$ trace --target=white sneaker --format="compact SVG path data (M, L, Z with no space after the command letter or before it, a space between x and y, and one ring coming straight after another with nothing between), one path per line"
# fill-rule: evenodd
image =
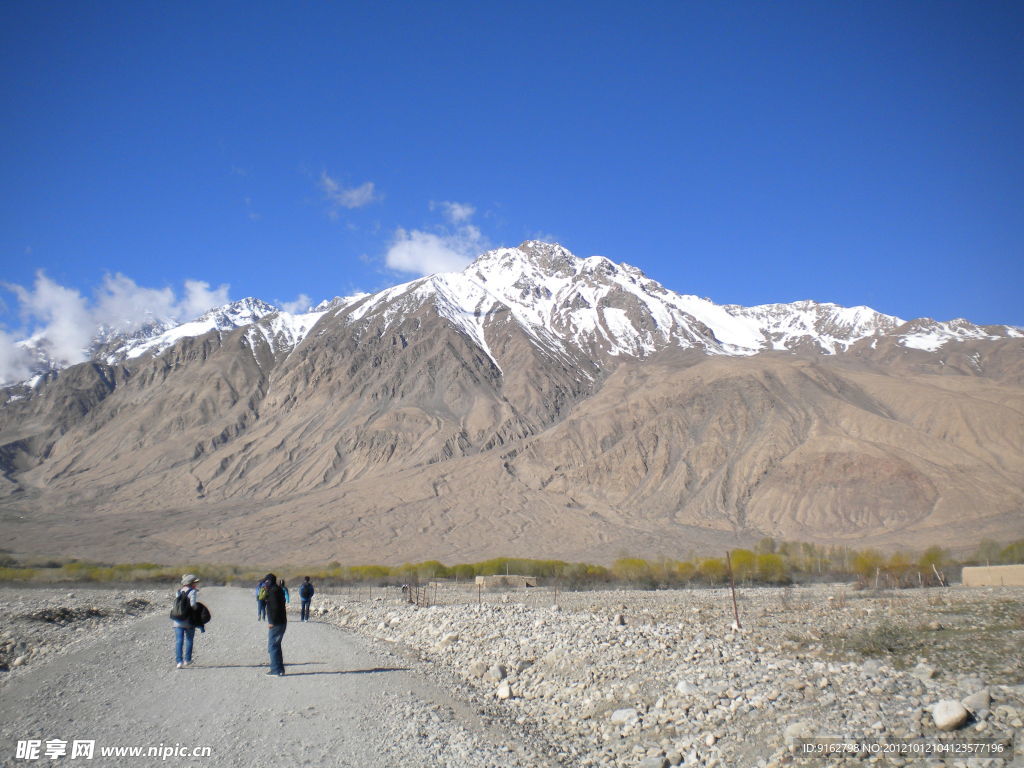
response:
M181 663L177 663L176 666L177 669L181 669L183 666L183 664Z
M190 661L184 661L182 665L183 667L187 667L191 666L194 662Z

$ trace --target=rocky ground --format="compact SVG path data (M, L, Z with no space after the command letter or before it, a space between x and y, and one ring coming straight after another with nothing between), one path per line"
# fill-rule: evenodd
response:
M399 589L323 590L314 600L314 624L289 627L292 658L308 655L316 664L296 667L294 702L281 700L281 723L292 733L297 764L312 764L346 744L355 764L386 764L399 753L407 766L604 766L652 768L670 765L734 767L843 764L841 758L800 758L800 738L835 737L892 743L900 739L1016 739L1016 762L949 757L914 760L890 755L846 760L850 764L985 766L1024 765L1024 590L947 588L875 593L836 586L738 590L740 627L736 629L728 590L558 592L542 588L479 594L472 588L443 585L424 591L430 606L410 604ZM143 704L119 701L116 692L163 686L140 695L145 701L174 700L173 671L153 677L146 668L169 666L165 615L172 590L1 588L0 604L0 690L10 706L11 739L47 735L61 722L105 722L110 706L127 706L117 722L136 716ZM217 617L215 629L200 640L201 660L190 685L208 685L210 733L230 734L244 725L216 695L225 691L231 702L261 695L250 668L266 655L247 590L212 590L208 597ZM256 764L272 753L239 732L231 759L220 755L221 764ZM106 656L114 640L134 655L119 689ZM112 702L94 702L84 693L100 686L96 673ZM351 675L350 669L384 670L377 675ZM349 686L339 700L333 680ZM84 695L66 707L68 690ZM366 651L345 645L347 637L362 643ZM157 721L174 723L161 709Z
M113 589L68 587L64 589L28 586L14 587L0 587L0 675L10 676L46 656L65 653L83 641L94 639L113 625L132 620L158 610L166 610L172 590Z
M488 717L516 729L557 763L568 766L774 766L809 763L798 755L798 739L829 737L878 741L958 739L1016 739L1016 761L944 756L921 760L889 755L846 760L891 765L1024 765L1024 590L948 588L875 592L832 586L739 590L740 630L735 627L729 590L562 592L536 589L494 594L447 585L426 590L429 607L410 605L399 591L345 592L315 598L316 615L371 639L391 644L460 697L476 704Z

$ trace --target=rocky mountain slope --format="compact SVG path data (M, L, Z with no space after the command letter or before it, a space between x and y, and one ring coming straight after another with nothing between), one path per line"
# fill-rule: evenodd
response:
M14 550L137 559L304 559L387 562L432 557L455 561L501 554L607 560L624 553L668 555L707 551L769 535L806 540L923 546L932 543L967 545L981 538L1024 535L1024 331L1010 327L893 318L870 310L807 302L744 308L673 293L633 268L598 257L580 260L560 246L532 242L484 254L463 272L435 275L372 294L336 299L296 316L251 299L210 312L192 323L103 342L91 360L0 391L0 513Z

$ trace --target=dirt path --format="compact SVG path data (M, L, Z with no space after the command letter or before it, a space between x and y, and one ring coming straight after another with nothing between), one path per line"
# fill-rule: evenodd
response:
M457 703L414 671L401 657L322 622L301 623L291 615L283 646L288 674L282 678L267 676L266 625L256 621L254 600L246 589L206 588L200 594L215 618L204 635L197 632L193 667L177 671L173 662L173 633L163 613L114 628L102 639L40 664L0 686L0 766L56 762L46 758L47 739L67 742L63 764L103 765L254 766L489 766L542 765L546 762L504 734L485 729L472 710ZM113 757L100 754L109 747L155 747L162 751L152 756ZM42 741L38 760L17 758L18 742L33 739ZM74 740L95 741L93 760L71 757ZM183 756L181 750L210 747L211 756Z

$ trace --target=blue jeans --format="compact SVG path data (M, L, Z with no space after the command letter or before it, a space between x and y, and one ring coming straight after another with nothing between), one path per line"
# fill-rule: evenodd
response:
M266 620L266 601L257 599L257 614L258 620Z
M311 598L309 599L301 599L300 604L300 621L308 621L309 617L310 606Z
M285 671L281 644L288 624L273 625L268 630L268 650L270 661L270 671L274 673L283 674Z
M191 662L195 630L195 627L174 627L175 635L175 659L176 663Z

